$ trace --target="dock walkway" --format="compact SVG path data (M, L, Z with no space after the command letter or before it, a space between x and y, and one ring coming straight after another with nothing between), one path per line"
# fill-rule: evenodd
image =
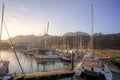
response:
M74 71L62 70L55 70L57 71L53 71L39 72L35 72L25 73L25 79L28 79L40 77L44 77L57 76L65 75L74 74Z

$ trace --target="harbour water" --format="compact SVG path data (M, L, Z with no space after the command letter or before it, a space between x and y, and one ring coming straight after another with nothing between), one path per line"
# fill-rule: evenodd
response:
M49 61L45 60L47 61L43 60L36 60L33 56L25 55L21 53L17 52L17 54L19 58L21 64L24 71L25 72L33 72L44 71L57 70L64 69L68 64L65 63L60 61L61 60L47 60ZM22 73L22 72L19 66L16 58L14 53L11 51L0 51L0 55L3 60L8 60L10 61L9 70L9 74L18 73ZM54 79L50 77L46 78L46 80L93 80L92 78L84 79L80 77L77 77L73 75L72 76L56 77ZM120 73L113 72L113 80L120 80Z
M22 53L17 52L17 54L21 64L24 71L25 72L30 72L43 71L56 70L63 69L65 66L65 64L59 61L60 60L54 61L52 61L48 60L50 61L37 60L32 56L22 54ZM9 70L9 74L17 73L21 73L21 70L18 63L14 53L11 51L1 51L0 54L3 60L9 60L10 61Z

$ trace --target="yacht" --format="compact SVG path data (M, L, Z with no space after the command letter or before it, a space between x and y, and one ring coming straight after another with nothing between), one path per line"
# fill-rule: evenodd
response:
M97 77L101 78L105 80L112 80L112 74L106 63L101 60L95 59L83 59L81 63L81 65L78 65L80 66L76 69L75 74L76 76L87 75L91 77Z
M90 38L90 51L91 49L90 53L86 53L83 58L81 62L77 67L75 71L75 75L77 76L81 76L88 75L86 76L87 78L90 77L91 78L92 76L92 79L95 78L101 79L102 77L102 80L112 80L112 74L110 69L109 69L107 64L101 60L97 59L99 58L95 59L92 49L93 51L93 5L91 5L92 11L92 34Z

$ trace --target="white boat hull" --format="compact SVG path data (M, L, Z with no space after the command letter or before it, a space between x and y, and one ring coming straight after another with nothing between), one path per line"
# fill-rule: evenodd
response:
M83 66L82 64L78 66L76 70L75 71L75 75L77 76L81 76L82 73L86 74L90 76L94 76L99 77L103 76L105 79L106 80L112 80L112 74L110 70L107 65L107 63L106 65L104 62L103 67L97 67ZM84 62L83 61L83 63L84 63Z

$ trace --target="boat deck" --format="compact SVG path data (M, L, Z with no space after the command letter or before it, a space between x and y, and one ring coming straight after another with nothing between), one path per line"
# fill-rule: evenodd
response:
M88 59L84 60L82 65L84 66L88 66L92 68L94 67L98 67L101 68L103 64L103 62L99 60L89 59L90 60L86 60Z
M8 69L9 61L0 61L0 76L5 75L8 71Z

